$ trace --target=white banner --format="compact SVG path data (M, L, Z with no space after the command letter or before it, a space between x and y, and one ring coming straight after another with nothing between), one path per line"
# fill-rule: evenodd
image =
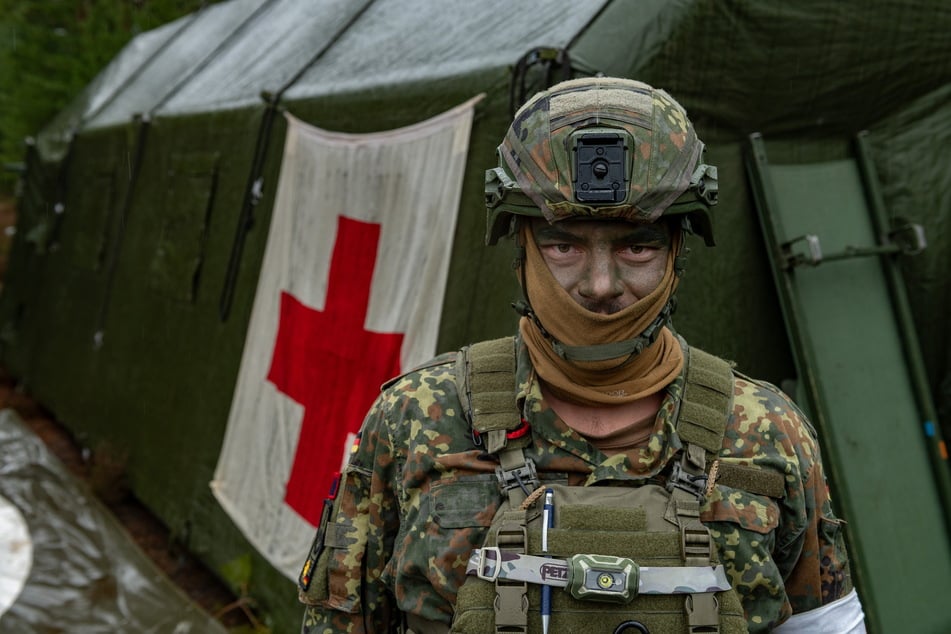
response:
M216 498L249 540L277 569L296 580L335 472L339 471L348 446L383 381L434 355L452 246L473 113L480 96L430 120L392 131L359 135L327 132L288 116L288 130L268 240L223 446L211 487Z

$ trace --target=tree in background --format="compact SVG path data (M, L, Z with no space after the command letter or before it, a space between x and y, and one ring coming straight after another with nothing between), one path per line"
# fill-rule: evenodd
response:
M35 134L61 109L137 34L157 27L212 3L207 0L0 0L0 165L15 165L23 160L25 138ZM0 172L0 199L13 193L17 177L15 172L5 169Z

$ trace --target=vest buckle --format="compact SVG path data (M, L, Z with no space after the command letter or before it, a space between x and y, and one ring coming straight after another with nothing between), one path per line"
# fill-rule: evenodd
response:
M694 474L689 473L680 460L673 463L671 472L666 484L666 489L672 493L675 488L681 489L695 496L701 504L704 500L706 496L708 478L706 473Z
M496 468L496 475L500 483L501 489L504 495L508 496L510 491L520 488L526 497L535 489L539 486L540 482L537 475L535 464L531 458L525 458L524 464L512 469L505 469L501 466Z
M498 547L491 547L483 546L479 551L479 556L476 568L476 576L486 581L493 582L497 580L501 568L500 563L502 559L501 552Z

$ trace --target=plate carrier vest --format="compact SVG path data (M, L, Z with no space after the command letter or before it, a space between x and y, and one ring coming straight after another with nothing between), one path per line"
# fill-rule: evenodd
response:
M510 433L523 425L516 401L514 337L508 337L467 346L456 355L456 380L463 408L488 452L499 457L498 477L504 498L482 546L470 559L469 576L458 592L451 632L487 634L541 632L542 585L566 585L522 580L540 556L557 558L570 569L568 586L550 589L550 633L575 632L730 634L748 631L738 594L727 583L699 589L687 575L697 571L718 571L723 578L709 530L700 521L700 508L715 482L780 499L784 493L783 475L754 468L719 463L717 458L732 408L734 374L729 363L681 342L685 349L686 383L674 426L684 447L665 468L666 481L648 480L621 482L616 486L572 487L556 482L540 482L532 461L522 453L532 437ZM553 493L555 523L542 535L544 492ZM445 626L407 617L411 633L446 632ZM644 580L654 573L677 581L661 590ZM627 592L596 592L603 580L602 588L627 584Z

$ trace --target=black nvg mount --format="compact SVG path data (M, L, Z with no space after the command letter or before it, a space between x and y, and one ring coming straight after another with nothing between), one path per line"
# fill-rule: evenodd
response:
M615 132L589 132L580 133L575 136L573 145L575 166L573 187L576 201L596 205L619 204L626 198L628 187L628 178L627 171L629 146L625 137Z

